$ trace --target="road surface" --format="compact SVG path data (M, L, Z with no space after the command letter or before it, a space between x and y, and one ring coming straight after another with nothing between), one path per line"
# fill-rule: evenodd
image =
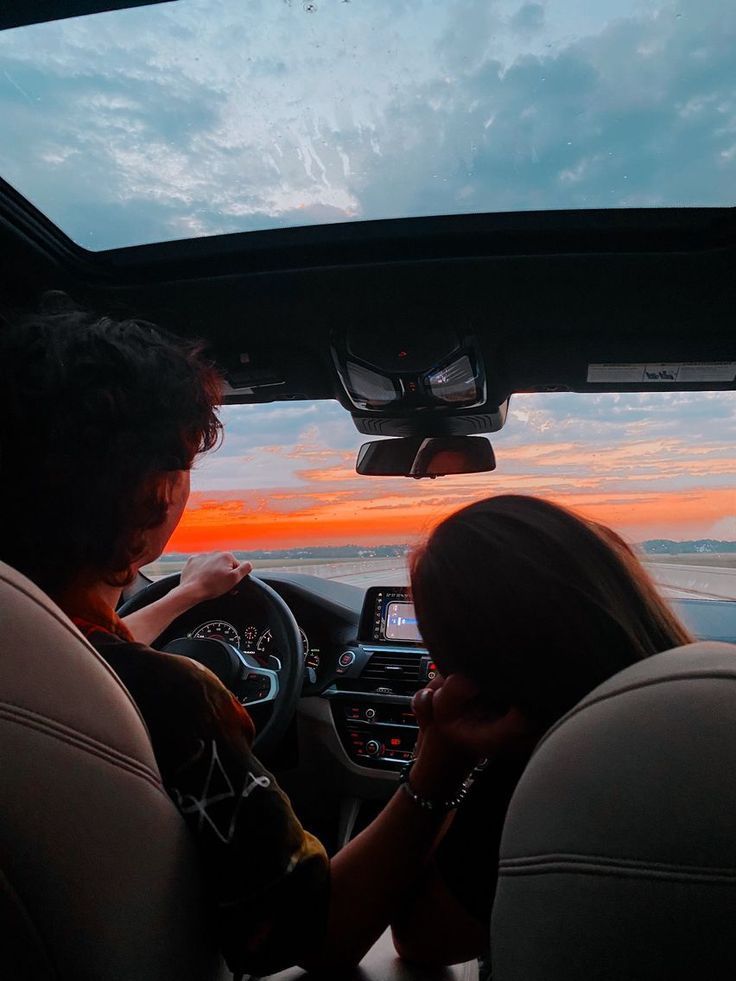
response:
M349 584L364 589L373 586L400 586L408 584L407 559L375 559L336 560L323 562L302 560L292 561L287 560L280 564L273 560L261 563L254 561L256 571L267 575L269 571L280 571L316 575L324 578ZM686 560L681 563L645 562L646 566L666 596L673 598L692 598L736 601L736 568L688 564ZM182 563L157 562L146 571L154 579L172 572L179 572Z
M684 598L736 600L736 569L712 566L647 562L646 566L664 594L672 598ZM405 562L398 560L394 563L383 560L365 560L361 569L355 567L359 564L351 564L349 571L336 568L328 578L363 588L381 585L407 585L408 574Z

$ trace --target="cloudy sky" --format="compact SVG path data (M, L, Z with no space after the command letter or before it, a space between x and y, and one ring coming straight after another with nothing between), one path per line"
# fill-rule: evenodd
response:
M207 0L181 1L3 32L0 43L0 172L82 245L95 249L215 233L319 222L462 212L561 208L733 204L736 158L736 4L720 0Z
M211 234L312 223L448 213L568 208L735 204L736 166L736 4L722 0L181 0L171 3L4 32L0 37L0 173L83 246L98 249ZM193 505L173 543L175 549L408 541L453 507L498 490L544 494L615 525L631 538L712 536L736 539L735 395L654 394L623 396L516 396L506 430L494 438L499 467L494 475L421 481L357 478L352 467L360 438L345 411L333 403L225 408L225 445L195 470Z

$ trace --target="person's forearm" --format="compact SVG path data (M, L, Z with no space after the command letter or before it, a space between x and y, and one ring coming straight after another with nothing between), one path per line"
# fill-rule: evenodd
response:
M140 610L123 617L122 621L133 636L136 641L148 645L165 630L172 621L195 605L197 601L191 590L184 586L176 586L162 598Z
M469 913L445 884L441 874L432 859L413 893L402 906L392 924L392 935L396 951L403 959L433 967L440 967L475 959L488 948L488 918L482 923ZM479 847L487 847L487 843L478 843ZM490 881L487 888L492 889L493 885Z
M331 864L331 894L327 932L323 945L304 959L302 966L309 968L346 966L358 963L394 917L404 898L427 863L448 822L448 815L422 809L400 788L383 811L372 823L333 858ZM435 776L425 779L424 771L416 769L411 781L417 792L425 796L439 799L454 796L467 772L460 763L453 772L438 780Z

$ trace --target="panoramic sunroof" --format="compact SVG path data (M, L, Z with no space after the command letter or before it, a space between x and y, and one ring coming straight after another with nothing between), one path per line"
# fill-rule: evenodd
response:
M715 0L444 0L253 0L182 0L7 31L0 36L0 174L77 242L92 250L231 232L352 220L516 210L733 205L736 171L736 4Z

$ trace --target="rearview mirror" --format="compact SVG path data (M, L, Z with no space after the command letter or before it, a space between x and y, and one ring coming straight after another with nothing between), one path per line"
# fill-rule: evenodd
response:
M399 476L434 479L438 476L494 471L496 464L493 450L489 441L483 437L457 436L430 437L404 437L372 441L361 446L356 463L357 474L377 476Z

